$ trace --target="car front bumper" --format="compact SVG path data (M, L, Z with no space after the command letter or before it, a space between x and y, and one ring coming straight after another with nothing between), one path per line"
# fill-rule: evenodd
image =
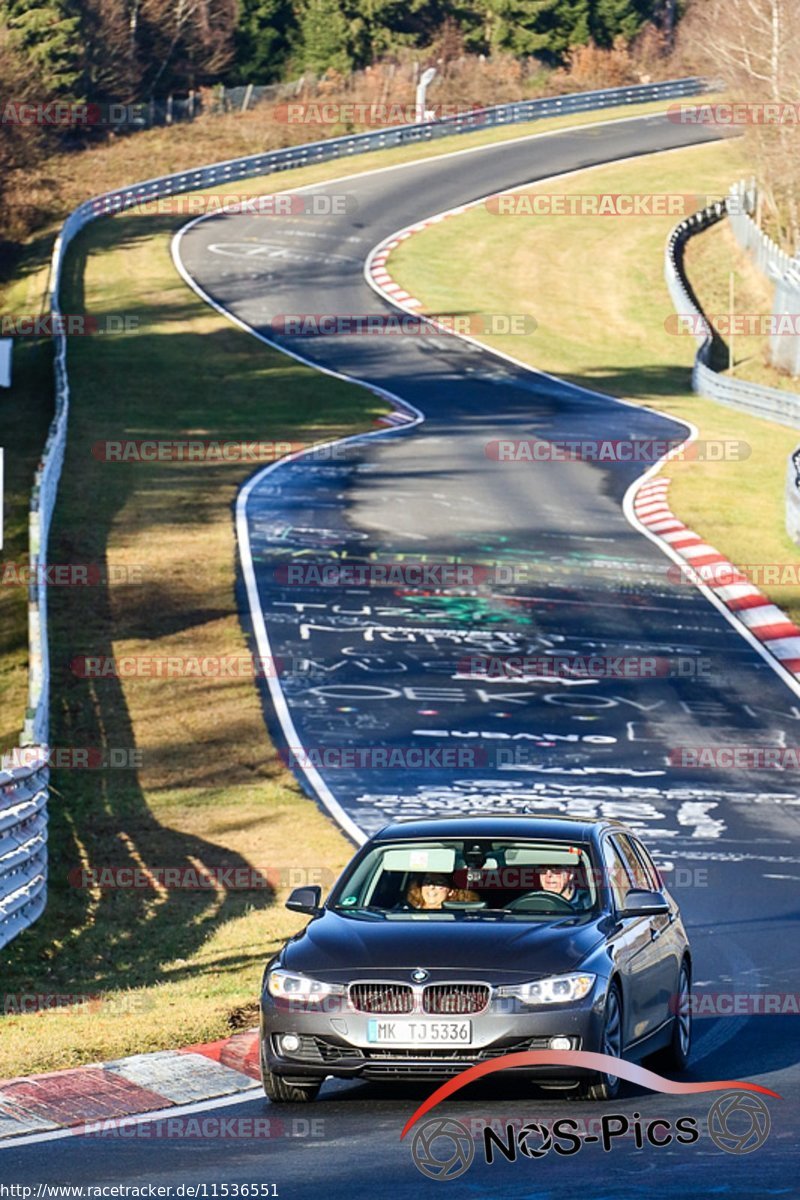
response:
M569 1038L571 1050L601 1050L606 981L598 979L593 992L583 1001L572 1004L532 1007L493 1001L482 1013L441 1018L445 1020L471 1020L472 1037L469 1045L413 1046L378 1045L370 1041L368 1025L372 1015L347 1009L334 1012L299 1011L264 994L261 1009L261 1049L263 1065L273 1074L296 1080L323 1079L327 1077L378 1079L447 1078L469 1067L504 1055L532 1050L549 1050L552 1038ZM547 1065L510 1068L544 1080L574 1081L583 1073L570 1066ZM284 1034L295 1034L300 1045L289 1053L281 1043Z

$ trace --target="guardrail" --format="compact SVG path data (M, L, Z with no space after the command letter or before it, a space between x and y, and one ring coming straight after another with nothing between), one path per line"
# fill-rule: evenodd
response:
M65 252L75 235L93 220L154 200L214 185L221 185L386 148L426 142L438 138L561 115L691 96L708 89L703 78L692 77L668 82L600 90L499 105L433 121L386 128L261 153L156 178L97 196L78 206L65 220L53 251L49 298L53 317L61 316L60 298L61 276ZM32 583L29 594L29 692L22 739L23 746L39 746L45 751L49 743L49 659L45 573L49 529L65 450L69 401L66 337L54 319L55 373L55 413L36 475L30 509L30 558ZM8 938L3 933L5 901L8 895L0 869L0 945L33 921L44 908L44 882L40 904L14 910L28 913L28 919L16 919ZM38 862L39 846L29 854L31 864Z
M46 844L48 786L48 762L44 754L29 751L24 754L25 766L0 769L0 948L37 919L45 907L47 871Z
M676 313L694 318L698 346L692 373L692 386L695 391L730 407L795 428L800 428L800 395L791 392L759 385L719 374L710 366L714 336L683 270L683 248L689 238L725 218L728 210L728 201L723 199L684 219L669 234L665 249L664 276Z

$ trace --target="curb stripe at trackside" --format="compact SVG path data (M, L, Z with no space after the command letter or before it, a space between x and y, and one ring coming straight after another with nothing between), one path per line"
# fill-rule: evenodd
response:
M703 581L714 593L742 626L764 646L796 679L800 680L800 671L797 666L799 640L796 644L792 639L800 639L800 630L785 614L743 576L727 558L684 527L684 534L677 536L663 532L659 535L684 560L690 581L696 573L702 578L702 565L711 567ZM634 511L639 521L653 532L659 524L646 501L637 495L634 501ZM737 577L743 579L742 583L732 583ZM675 519L671 510L667 510L670 517Z
M136 1055L101 1064L20 1078L0 1084L0 1144L16 1145L23 1136L98 1122L110 1122L163 1109L230 1096L245 1098L256 1086L254 1080L258 1078L258 1031L249 1031L206 1045Z
M627 519L677 563L684 565L693 585L727 618L729 622L796 694L800 695L800 630L756 588L749 592L746 604L732 602L728 588L713 581L723 576L729 586L738 568L675 517L666 500L670 480L655 475L665 464L699 436L696 427L682 419L690 430L689 438L663 457L630 486L623 501L623 511ZM373 248L365 263L365 278L369 285L388 302L402 309L407 307L380 282L374 269L376 257L381 259L381 276L388 274L387 261L400 241L445 219L485 204L487 200L519 189L610 166L606 163L520 184L442 212L392 235ZM533 374L552 379L581 393L598 396L610 402L664 416L648 406L639 405L570 384L464 334L448 329L444 330ZM772 622L745 620L743 613L759 606L769 606L774 610ZM698 147L680 147L655 153L674 153ZM703 567L714 567L707 580L702 573ZM443 328L433 316L426 319L436 328ZM615 166L627 160L615 160Z

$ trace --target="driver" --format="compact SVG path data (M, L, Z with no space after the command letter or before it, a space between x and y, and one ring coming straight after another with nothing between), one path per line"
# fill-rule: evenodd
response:
M590 894L587 888L579 886L577 868L567 864L550 864L540 867L540 882L542 890L556 894L577 908L589 906L590 901Z

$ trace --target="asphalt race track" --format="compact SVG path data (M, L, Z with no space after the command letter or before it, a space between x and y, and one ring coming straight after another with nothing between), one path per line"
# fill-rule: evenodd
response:
M703 1133L697 1145L656 1147L621 1137L608 1152L591 1143L568 1161L555 1153L490 1167L477 1160L450 1188L468 1196L547 1197L569 1193L616 1200L647 1192L655 1196L796 1196L797 1017L786 1014L783 998L800 995L797 884L800 877L796 776L770 771L738 772L673 766L679 747L796 745L800 719L800 689L793 689L697 590L675 579L670 560L625 519L622 500L643 464L497 462L485 450L496 438L674 439L687 436L683 425L523 369L452 336L292 336L274 331L286 314L391 314L363 279L363 261L377 242L414 221L489 193L577 168L697 142L704 133L652 116L480 149L308 189L352 196L347 214L325 218L224 215L188 227L177 248L183 270L212 301L258 333L317 365L369 383L424 414L424 421L375 433L256 474L240 503L240 542L255 613L247 618L257 651L274 656L280 675L264 693L266 719L310 794L316 794L355 840L397 814L432 813L448 807L618 816L643 833L680 901L694 949L696 994L728 997L740 1015L699 1015L690 1080L750 1080L781 1094L767 1101L773 1127L766 1143L747 1157L723 1151L704 1134L711 1095L671 1097L630 1088L612 1110L647 1120L694 1115ZM253 1098L209 1113L279 1118L271 1138L64 1137L0 1152L1 1181L199 1183L275 1182L282 1198L447 1195L448 1184L427 1180L415 1167L400 1128L433 1086L326 1083L316 1105L278 1109ZM444 1107L457 1120L545 1121L598 1118L609 1106L570 1104L502 1076ZM671 666L647 678L476 678L471 656L654 658ZM379 563L471 564L479 584L464 588L321 584L310 567ZM376 750L404 753L403 767L378 765ZM767 996L776 1011L746 1015Z

